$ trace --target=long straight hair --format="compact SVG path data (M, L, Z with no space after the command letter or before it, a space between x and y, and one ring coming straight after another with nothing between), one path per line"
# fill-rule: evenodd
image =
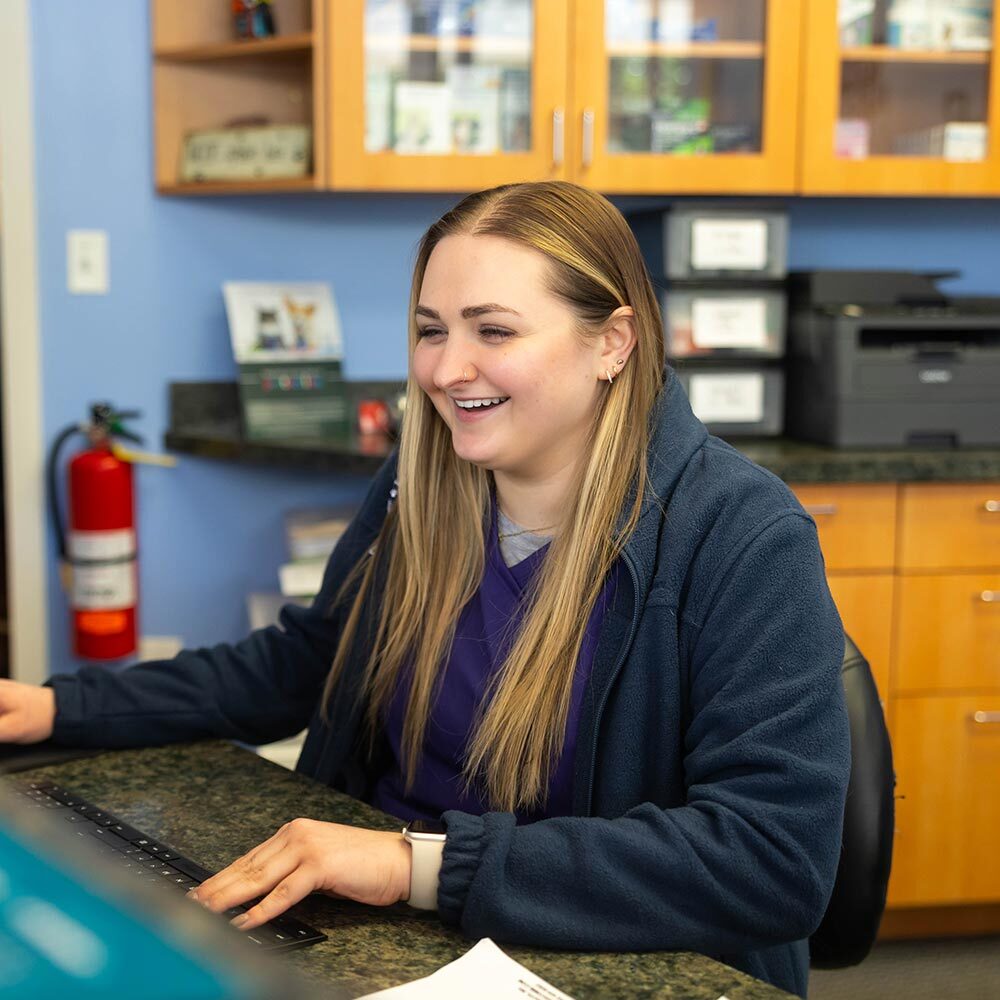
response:
M612 566L636 526L646 490L650 416L663 383L663 333L658 304L636 241L624 218L604 197L562 181L507 185L468 196L430 227L419 245L410 296L409 349L411 358L417 339L415 312L428 260L440 240L453 235L491 235L542 254L548 259L547 288L575 312L582 337L599 336L615 309L631 306L638 340L628 363L598 403L575 485L566 502L566 516L537 575L507 659L492 680L473 726L462 770L468 785L477 787L492 810L538 809L547 798L550 777L562 750L575 670L587 622ZM449 429L414 378L411 365L398 462L398 499L376 539L377 559L361 560L341 590L340 599L355 591L323 695L324 712L344 670L366 602L375 599L373 582L378 566L386 569L363 679L369 732L374 738L401 683L409 687L401 742L407 789L413 786L428 721L461 610L478 589L485 566L485 531L491 511L491 474L455 455Z

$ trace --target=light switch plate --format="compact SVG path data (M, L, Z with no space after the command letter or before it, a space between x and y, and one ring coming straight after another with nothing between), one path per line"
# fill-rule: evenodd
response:
M109 288L108 235L105 230L68 230L67 235L67 284L69 292L75 294L107 294Z

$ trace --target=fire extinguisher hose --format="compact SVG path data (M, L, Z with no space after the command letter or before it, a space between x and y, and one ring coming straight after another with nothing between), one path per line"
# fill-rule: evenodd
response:
M59 559L64 563L68 558L68 551L62 515L60 509L58 493L58 457L63 445L75 434L87 432L87 425L77 423L65 427L56 438L48 454L46 472L48 504L56 540Z

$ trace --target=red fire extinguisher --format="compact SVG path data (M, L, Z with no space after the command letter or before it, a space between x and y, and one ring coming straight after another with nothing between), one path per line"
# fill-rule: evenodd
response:
M114 453L113 437L121 437L141 444L141 438L124 428L122 421L139 417L139 411L115 411L111 404L101 403L91 406L91 423L70 425L57 436L48 456L48 482L49 506L64 572L63 582L70 598L74 655L86 660L117 660L137 652L137 555L132 464ZM68 470L68 528L64 530L57 489L59 449L71 436L80 433L88 437L90 447L72 457Z

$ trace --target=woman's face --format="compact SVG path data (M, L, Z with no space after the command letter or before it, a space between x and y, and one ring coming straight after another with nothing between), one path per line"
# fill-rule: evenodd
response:
M527 481L547 480L574 465L583 453L597 402L608 383L600 382L602 338L581 338L573 311L545 287L548 262L543 255L498 237L461 235L444 238L431 253L421 286L416 318L419 334L412 361L415 377L451 431L456 454L478 466Z

